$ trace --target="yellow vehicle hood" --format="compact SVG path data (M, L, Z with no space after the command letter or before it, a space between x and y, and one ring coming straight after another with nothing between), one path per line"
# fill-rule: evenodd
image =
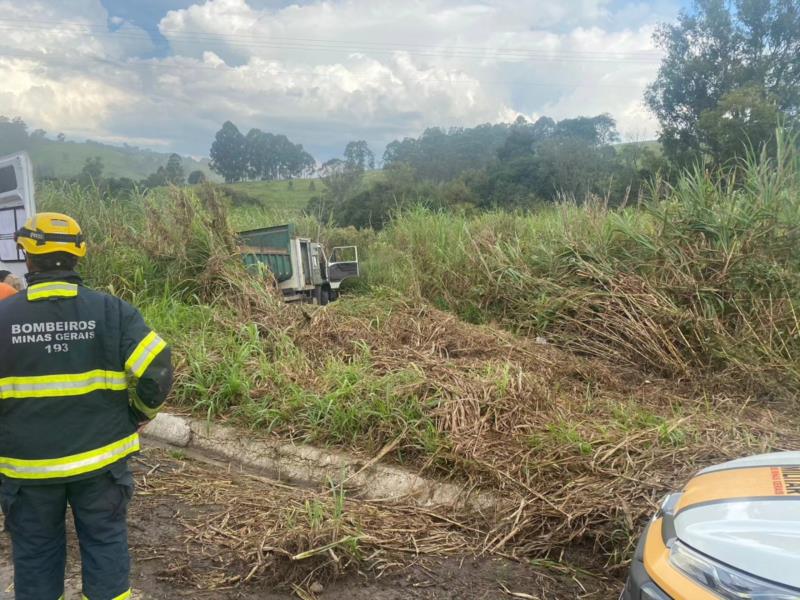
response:
M675 533L681 541L716 560L756 576L795 588L800 588L800 474L800 452L763 455L722 464L701 472L688 483L676 507L674 522Z

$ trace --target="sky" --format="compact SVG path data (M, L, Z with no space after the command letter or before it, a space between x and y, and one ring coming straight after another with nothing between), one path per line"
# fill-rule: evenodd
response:
M244 134L252 127L289 136L321 161L340 155L348 140L366 139L379 157L390 140L419 135L428 127L461 127L549 116L555 119L610 113L617 121L619 132L625 140L654 139L658 124L643 104L643 90L655 77L661 55L651 37L659 23L674 21L686 0L325 0L290 2L273 0L0 0L0 115L20 116L33 128L43 128L51 136L63 131L69 139L89 139L204 157L223 122L231 119Z

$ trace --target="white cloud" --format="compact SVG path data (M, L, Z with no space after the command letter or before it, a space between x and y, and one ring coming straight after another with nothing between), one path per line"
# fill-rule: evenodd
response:
M119 29L120 36L97 35L106 30L106 14L98 0L68 0L59 2L36 1L25 4L0 0L0 28L3 32L2 51L0 55L0 80L4 82L0 92L0 114L21 116L34 125L54 132L63 131L75 136L114 140L113 123L117 111L136 101L136 85L130 74L118 69L117 62L131 53L143 51L151 46L148 36L139 29L124 24Z
M170 44L171 56L141 59L154 49L146 33L126 21L112 19L114 33L108 29L109 16L98 0L41 0L24 4L0 0L0 12L34 24L7 34L0 57L0 75L7 84L0 93L0 114L20 114L35 126L100 139L138 138L186 152L204 152L223 120L231 119L243 129L254 127L287 134L326 158L353 138L366 138L377 148L396 137L419 134L425 126L468 126L488 121L509 120L518 114L564 117L609 112L618 119L620 131L653 136L656 124L641 102L644 86L654 78L657 65L651 38L653 28L640 2L630 2L613 14L609 0L477 0L462 2L455 0L326 0L276 9L257 8L243 0L211 0L163 15L158 28ZM629 27L614 24L615 16L625 14Z
M112 117L115 106L122 106L128 102L128 92L103 83L95 79L72 75L63 76L57 79L43 77L35 61L0 58L0 78L6 91L0 94L0 102L5 113L26 115L31 114L38 126L52 129L78 131L94 131L87 120L100 123Z

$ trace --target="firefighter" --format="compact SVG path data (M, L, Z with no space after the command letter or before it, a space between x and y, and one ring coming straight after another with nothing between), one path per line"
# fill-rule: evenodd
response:
M0 281L0 301L8 297L12 296L17 293L16 289L10 285Z
M0 282L8 285L20 292L23 288L22 282L20 278L9 271L5 270L0 270Z
M138 311L120 299L85 287L74 269L86 252L86 242L75 219L59 213L38 213L16 232L15 239L25 254L28 270L26 290L0 302L0 499L13 549L15 599L20 600L63 600L66 552L65 531L66 506L70 505L80 546L84 600L123 600L130 597L126 514L134 484L126 459L139 450L138 428L156 415L172 384L171 353L163 340L148 328ZM129 383L136 385L129 399Z
M13 274L6 270L0 270L0 300L12 296L20 289L15 285L14 276Z

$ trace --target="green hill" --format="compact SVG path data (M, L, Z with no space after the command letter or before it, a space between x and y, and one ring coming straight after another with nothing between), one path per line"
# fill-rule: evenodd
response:
M643 140L645 141L627 142L623 142L615 144L614 145L618 153L622 151L626 148L637 148L641 150L649 150L660 156L662 153L661 143L657 140Z
M7 146L0 141L0 154L10 153L23 149L29 153L34 164L37 178L48 177L70 177L79 174L88 158L100 157L104 166L103 175L107 177L125 177L137 180L145 178L167 162L170 153L162 153L126 145L117 146L91 141L80 142L51 140L46 138L29 138L24 148ZM201 170L210 178L216 179L209 169L208 159L198 160L188 157L182 157L184 169L187 175L194 170Z

